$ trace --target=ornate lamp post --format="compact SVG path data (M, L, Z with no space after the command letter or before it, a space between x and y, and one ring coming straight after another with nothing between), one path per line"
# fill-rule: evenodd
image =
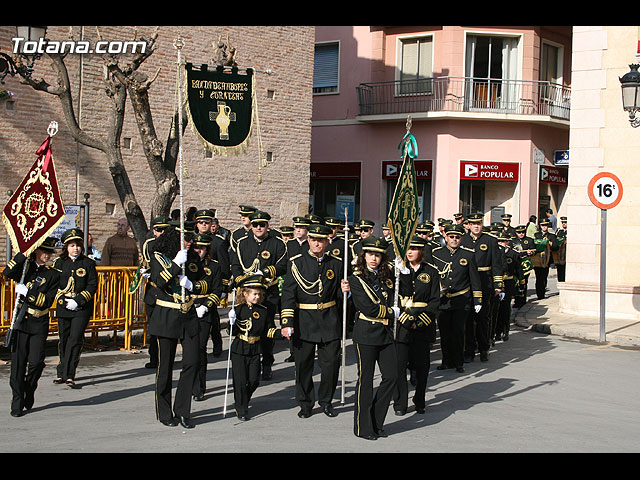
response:
M625 111L629 112L629 120L632 127L636 127L640 126L640 119L636 118L636 114L640 109L640 73L638 70L639 64L631 64L630 66L631 70L622 77L619 78L622 90L622 97L623 107Z
M23 50L27 42L32 43L32 42L39 43L41 39L45 39L46 30L47 26L16 26L16 37L24 40L19 44L22 48L16 54L15 59L0 51L0 83L4 83L4 79L8 74L12 76L19 75L26 78L30 77L33 70L33 66L36 60L42 56L35 48L33 53L24 53ZM22 61L26 61L26 64Z

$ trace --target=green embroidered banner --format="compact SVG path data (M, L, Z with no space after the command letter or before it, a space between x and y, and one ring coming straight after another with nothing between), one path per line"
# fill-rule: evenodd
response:
M400 156L404 158L395 189L390 209L388 224L392 237L396 255L405 263L408 249L418 223L420 213L418 199L418 194L414 160L418 155L416 139L408 131L399 146Z
M245 73L239 73L237 68L225 71L223 67L210 67L202 64L198 70L188 62L185 66L186 72L184 86L185 109L192 130L209 151L219 155L240 154L246 151L252 130L254 114L253 109L255 82L253 69L247 69Z

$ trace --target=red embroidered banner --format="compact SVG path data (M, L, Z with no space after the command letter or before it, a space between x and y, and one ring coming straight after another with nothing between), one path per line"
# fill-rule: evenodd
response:
M13 249L19 251L27 256L39 246L57 227L65 218L65 209L60 195L51 148L51 136L48 136L36 153L38 157L18 188L5 206L2 213L2 220L10 236Z

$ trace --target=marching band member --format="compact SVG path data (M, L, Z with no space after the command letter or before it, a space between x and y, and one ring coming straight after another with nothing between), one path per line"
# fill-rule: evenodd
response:
M69 229L61 237L64 247L59 257L52 266L60 272L60 281L56 307L56 316L58 320L59 348L59 363L57 367L57 376L53 381L57 384L65 383L72 388L77 388L75 382L76 369L80 358L84 340L84 332L93 313L94 298L97 288L97 274L95 261L84 255L83 232L78 229Z

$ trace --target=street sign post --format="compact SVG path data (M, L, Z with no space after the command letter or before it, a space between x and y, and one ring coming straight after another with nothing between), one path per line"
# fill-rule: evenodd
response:
M606 233L607 211L619 204L622 198L623 188L621 181L615 174L608 172L600 172L591 179L588 186L588 196L592 203L601 210L601 243L600 266L600 341L605 343L606 339L605 327L606 305Z

